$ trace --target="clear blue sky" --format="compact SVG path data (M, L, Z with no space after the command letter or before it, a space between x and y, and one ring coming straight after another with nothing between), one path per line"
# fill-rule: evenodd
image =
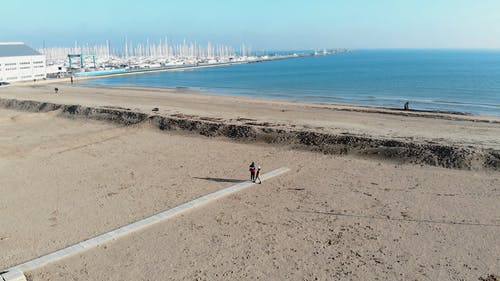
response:
M175 0L121 0L117 1L99 0L71 1L65 0L4 0L1 5L0 30L0 41L24 41L39 48L44 40L47 46L62 45L72 45L74 41L93 43L108 39L115 45L124 41L125 36L134 41L150 39L155 41L166 35L178 42L185 38L192 41L225 43L237 46L242 42L252 45L254 49L307 49L336 47L357 48L500 48L500 0L303 0Z

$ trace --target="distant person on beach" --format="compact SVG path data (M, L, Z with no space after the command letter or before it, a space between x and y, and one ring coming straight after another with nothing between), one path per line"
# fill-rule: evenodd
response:
M258 166L256 173L254 182L258 181L257 180L259 181L258 184L261 184L262 182L260 178L260 176L261 166Z
M406 102L404 105L404 110L409 110L409 102Z
M73 84L73 76L71 76L70 79L71 84Z
M59 90L57 87L55 89L54 87L55 94L57 94Z
M252 162L249 167L251 181L254 182L255 182L255 178L256 170L255 164L256 163Z

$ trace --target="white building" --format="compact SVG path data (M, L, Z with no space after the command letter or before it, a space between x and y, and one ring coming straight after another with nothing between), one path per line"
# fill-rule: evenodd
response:
M46 57L30 47L21 42L10 42L4 43L0 42L0 82L11 82L43 79L46 78Z

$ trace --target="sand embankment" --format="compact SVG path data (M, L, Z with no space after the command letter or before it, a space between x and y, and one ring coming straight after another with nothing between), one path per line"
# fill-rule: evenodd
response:
M0 106L4 108L34 112L45 112L58 110L60 116L75 118L88 118L94 120L109 121L124 125L128 125L146 122L162 130L183 130L209 137L225 137L242 141L270 143L270 144L289 145L295 148L304 149L331 154L345 154L394 160L403 163L424 164L448 168L471 169L500 169L500 151L486 148L470 146L462 146L450 144L413 141L365 135L359 135L347 133L338 134L305 129L298 130L272 127L270 123L254 122L236 123L219 121L213 118L203 118L193 119L185 115L164 116L154 113L150 114L119 107L95 107L79 105L69 105L27 100L0 99Z

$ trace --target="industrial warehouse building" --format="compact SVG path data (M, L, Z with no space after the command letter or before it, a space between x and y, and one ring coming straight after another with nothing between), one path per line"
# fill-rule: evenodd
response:
M37 80L46 78L46 57L30 47L21 42L10 42L4 43L0 42L0 82L8 82L8 83L20 81Z

